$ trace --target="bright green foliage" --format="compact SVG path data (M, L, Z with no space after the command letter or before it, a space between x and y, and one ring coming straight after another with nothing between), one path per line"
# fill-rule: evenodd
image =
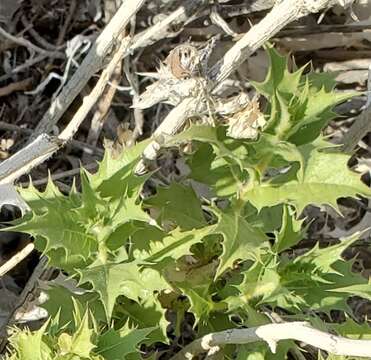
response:
M341 153L322 137L321 130L335 116L331 109L354 94L333 92L334 82L330 75L305 73L310 68L302 68L290 73L286 60L268 45L271 67L265 82L253 85L269 101L266 113L267 125L256 140L238 140L227 137L225 127L193 126L168 140L166 147L192 141L192 153L185 156L190 172L182 181L154 189L154 195L143 200L142 187L151 174L141 177L133 174L147 141L125 151L115 160L108 151L94 176L82 170L80 193L73 187L69 195L62 195L50 180L44 193L32 187L18 190L30 206L31 212L5 230L26 232L35 237L37 248L48 256L51 265L61 268L76 280L84 293L79 295L59 286L49 288L50 301L45 306L54 319L36 332L17 331L11 339L11 359L41 359L141 359L137 345L171 341L168 331L180 337L185 312L192 312L195 320L194 330L197 336L238 326L257 326L271 322L266 309L276 310L286 320L307 320L320 329L355 338L369 338L370 330L366 325L356 324L350 320L336 325L323 322L313 316L315 310L322 314L338 309L352 316L347 300L354 295L371 300L371 285L367 279L352 271L353 262L342 260L342 253L357 240L359 233L324 248L318 245L307 251L296 251L306 234L306 228L300 215L308 205L326 205L337 209L337 199L344 197L371 196L371 190L346 166L350 156ZM226 359L253 360L290 358L289 352L302 350L292 341L279 342L277 353L273 354L265 343L224 347L222 355ZM197 193L196 181L205 186L208 194L205 199ZM169 327L169 314L176 317L173 327ZM89 322L88 309L94 314L94 322ZM82 319L77 313L86 313ZM330 355L329 359L341 359Z
M359 176L352 172L347 167L347 162L349 157L343 154L333 153L327 153L314 150L303 168L303 179L299 181L295 179L283 182L282 179L276 182L272 181L259 184L248 184L242 193L242 197L252 203L256 208L260 209L266 206L272 206L283 203L289 203L294 205L299 213L309 204L313 204L317 205L328 204L337 209L336 200L341 197L350 196L356 197L357 194L369 196L371 195L370 189L360 182Z
M371 299L370 284L362 276L351 271L352 263L341 260L341 253L358 238L358 233L348 239L344 239L338 244L322 249L316 247L292 260L285 256L267 256L262 263L256 263L246 271L243 272L245 278L237 287L239 291L238 295L230 299L234 305L246 303L253 304L263 303L281 307L293 312L300 310L312 309L326 312L336 309L349 311L346 301L349 295L356 294L367 299Z
M260 260L260 254L262 253L267 238L260 230L256 229L243 219L240 213L241 210L237 204L226 211L222 212L215 209L215 211L218 217L218 221L212 232L221 234L224 240L222 241L223 251L219 259L219 265L215 275L218 276L228 269L232 267L236 260L253 260L259 262Z
M38 331L32 332L28 330L22 331L19 329L14 329L10 339L10 348L14 351L9 359L30 360L38 359L43 360L81 360L85 359L98 360L121 360L128 359L128 355L138 351L137 345L146 339L147 336L154 328L140 329L132 329L126 326L118 330L111 328L107 330L97 330L97 326L89 320L88 312L81 318L79 311L75 309L74 318L74 324L71 330L67 330L59 325L58 320L58 316L51 322L46 322Z
M145 204L151 208L157 209L160 213L158 221L160 223L166 222L176 225L185 230L189 230L194 228L198 228L206 225L205 219L202 212L201 203L192 188L182 185L183 184L172 183L167 189L159 188L156 195L146 200ZM179 204L186 204L183 208L179 207Z
M314 140L319 136L321 130L335 115L332 111L333 106L350 98L356 93L339 93L332 91L335 83L331 78L324 76L320 78L315 74L303 75L305 67L299 69L294 72L289 71L286 58L278 54L275 49L268 45L267 50L269 54L271 62L270 70L264 82L260 83L253 83L257 90L269 100L270 104L270 117L266 131L276 136L281 140L286 140L297 145L309 143Z

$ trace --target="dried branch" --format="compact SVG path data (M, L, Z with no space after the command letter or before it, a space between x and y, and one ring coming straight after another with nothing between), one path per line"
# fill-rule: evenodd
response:
M4 96L7 96L12 93L18 91L24 91L28 89L32 84L33 80L32 78L28 78L20 81L11 83L5 86L0 88L0 98Z
M56 41L57 46L59 46L63 43L66 33L75 13L77 5L77 1L76 0L72 0L70 3L69 9L67 15L67 16L60 32L58 36L57 43Z
M367 133L371 131L371 69L371 64L368 69L367 94L367 100L365 108L363 112L357 116L353 124L348 131L344 134L343 139L343 145L340 149L344 152L352 152L359 142Z
M105 121L107 117L108 112L111 106L114 96L116 92L116 86L119 85L121 78L121 71L122 67L120 62L119 62L114 72L109 86L105 90L98 102L96 108L96 110L92 119L86 142L94 146L98 143L97 142Z
M58 137L51 137L46 134L42 134L36 138L33 142L0 164L0 185L11 183L20 176L28 172L34 167L40 164L51 156L64 144L71 139L86 116L102 94L107 84L116 68L118 63L122 60L123 56L129 45L129 38L124 38L106 69L102 73L97 83L89 95L84 98L83 103L73 117L67 126Z
M162 39L176 36L184 29L182 27L194 19L197 13L201 12L208 3L208 0L188 0L183 2L183 3L180 7L165 18L154 25L150 28L140 33L134 37L132 45L129 50L131 52L137 49L151 45Z
M58 47L52 44L51 44L47 41L34 29L32 24L28 22L28 20L26 16L22 14L21 19L22 23L27 31L32 37L37 42L46 49L53 51L58 50Z
M70 144L74 147L81 150L85 153L90 154L88 155L96 154L101 156L105 153L102 149L79 140L72 139L69 144ZM19 132L28 135L32 135L33 131L32 129L26 128L16 125L4 122L5 121L0 121L0 130L4 130L8 131Z
M65 54L58 51L51 51L43 49L27 40L21 37L17 37L12 35L7 32L1 27L0 28L0 36L11 41L12 42L25 47L29 49L32 52L36 52L50 57L55 58L65 59Z
M141 7L146 0L125 0L122 4L117 12L101 33L83 61L79 68L73 75L70 80L51 104L49 108L38 125L35 130L35 136L44 133L49 133L64 113L75 98L82 90L92 75L102 67L104 60L110 51L120 35L132 17Z
M230 49L225 54L210 70L207 75L209 81L207 85L208 91L210 92L234 71L251 55L268 40L281 30L286 25L291 22L309 14L317 12L339 2L344 7L353 0L284 0L275 5L272 9L258 24L254 26ZM155 158L161 146L161 134L160 130L165 134L173 134L183 126L188 117L183 113L187 109L187 114L194 114L200 111L199 99L191 98L187 98L182 102L166 117L158 130L153 135L154 141L148 145L143 154L143 161L140 162L135 170L137 174L143 174L146 169L145 160L151 160Z
M82 90L92 75L102 67L103 61L111 49L118 36L129 21L132 16L136 13L146 0L126 0L122 4L114 16L102 32L78 69L59 95L52 103L35 130L35 136L44 133L49 133L75 98ZM193 13L200 9L200 5L208 2L205 0L193 0L187 2L171 14L165 19L134 37L132 44L124 56L125 57L129 55L135 50L142 47L147 46L167 36L174 36L174 33L170 29L185 23Z
M302 342L328 352L332 354L348 356L371 357L371 340L355 340L333 335L313 328L307 322L292 322L290 323L270 324L248 329L231 329L206 335L201 338L194 341L171 358L171 360L192 359L197 355L202 353L218 351L219 347L230 344L246 344L254 342L263 341L267 342L272 352L275 353L277 343L281 340L294 340Z
M32 252L35 247L33 243L30 243L27 245L5 263L4 264L0 266L0 277L4 276L4 275L12 269L24 259Z
M130 38L126 36L126 38L122 40L120 46L114 55L111 61L103 71L98 81L94 87L90 94L83 99L83 103L73 117L65 129L61 133L57 138L65 142L71 139L78 129L80 125L95 104L103 93L107 85L115 71L118 65L122 60L125 53L129 45Z

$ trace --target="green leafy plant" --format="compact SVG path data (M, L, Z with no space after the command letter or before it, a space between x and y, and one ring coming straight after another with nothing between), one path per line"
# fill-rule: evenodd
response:
M10 339L11 359L29 359L30 344L35 344L43 359L140 359L139 344L151 345L157 342L169 342L169 323L165 312L172 312L176 318L172 336L181 337L181 324L187 311L195 316L194 331L196 337L228 328L263 325L272 322L263 309L277 310L284 319L306 320L343 335L355 328L353 323L347 322L338 326L320 321L319 315L339 310L352 314L347 301L352 294L371 300L371 288L367 279L352 271L352 261L345 262L340 254L357 239L357 234L325 248L316 247L298 255L291 249L305 237L306 228L300 216L307 205L328 205L338 210L337 200L342 197L371 196L371 190L346 166L350 156L341 153L321 135L321 131L335 115L332 110L335 105L348 99L355 94L333 92L334 82L329 75L305 72L305 66L291 73L287 66L287 59L268 46L271 66L265 82L253 84L267 100L266 118L267 123L257 140L236 140L227 136L225 127L194 126L169 140L166 145L170 147L185 142L192 142L192 153L185 156L191 173L181 181L158 189L155 195L142 199L141 192L144 184L151 175L139 177L133 174L146 142L126 150L115 160L107 150L96 174L81 171L81 193L74 188L65 196L50 182L43 193L32 187L18 190L32 211L6 230L25 232L32 235L38 249L48 256L50 265L60 268L76 279L85 293L78 295L60 287L52 287L49 291L50 300L45 305L53 319L36 332L17 330ZM257 358L284 359L289 351L298 351L297 345L291 341L283 341L274 355L263 342L257 346L239 345L225 347L223 357L229 359L238 351L238 359ZM206 184L212 193L212 200L203 199L194 189L195 182Z

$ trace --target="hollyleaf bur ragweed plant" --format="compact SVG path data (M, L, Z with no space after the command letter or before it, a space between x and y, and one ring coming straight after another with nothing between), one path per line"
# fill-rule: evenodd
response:
M306 229L299 217L307 205L327 205L337 209L337 200L341 197L371 196L371 191L347 166L349 155L340 153L321 135L321 131L335 115L332 110L335 105L352 97L354 93L336 93L332 78L325 74L304 73L305 67L290 73L286 59L268 46L271 66L265 82L253 84L257 91L267 100L266 125L255 140L234 139L228 136L225 127L194 126L167 141L166 147L188 141L193 143L193 152L185 157L191 173L180 182L158 188L156 194L145 199L140 196L144 183L152 175L134 176L134 169L146 144L142 143L126 150L115 160L107 150L96 174L81 171L81 193L74 188L65 196L50 181L45 191L41 193L32 186L18 190L32 210L9 229L33 235L38 249L48 256L50 265L60 268L78 281L79 287L86 290L81 296L55 285L49 289L49 300L45 305L52 319L36 332L15 330L10 339L10 359L32 360L36 350L40 359L141 359L139 345L169 342L167 311L176 313L172 338L181 336L180 326L187 311L195 316L194 330L197 336L229 328L257 326L272 322L264 309L270 308L278 311L283 319L305 320L324 329L346 335L371 333L367 327L356 324L349 319L342 324L324 323L318 315L340 310L352 315L347 300L354 295L371 300L371 287L367 279L352 271L352 261L343 261L341 254L358 239L357 234L325 248L317 247L298 255L289 250L305 237ZM228 346L222 350L224 359L232 359L238 353L238 359L285 359L288 353L300 349L293 341L281 341L275 355L265 343ZM206 184L216 197L210 202L200 197L192 188L192 180Z

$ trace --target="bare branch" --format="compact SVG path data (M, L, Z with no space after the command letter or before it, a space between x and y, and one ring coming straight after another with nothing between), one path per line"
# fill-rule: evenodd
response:
M129 44L129 37L122 40L119 48L106 68L102 73L97 83L89 95L84 98L83 103L73 117L67 126L58 137L51 137L46 134L39 135L33 142L0 164L0 184L7 184L11 183L20 176L28 172L34 167L40 164L51 156L64 144L71 139L86 116L102 94L106 86L118 64L122 59Z
M231 329L206 335L201 338L194 341L171 358L171 360L177 360L192 359L199 354L211 351L216 348L230 344L246 344L254 342L263 341L267 342L272 352L275 353L277 343L281 340L296 340L326 351L332 354L350 356L367 357L371 357L371 340L355 340L333 335L313 328L307 322L293 322L289 323L284 323L263 325L258 327L245 329Z
M340 149L344 152L352 152L359 142L367 133L371 131L371 69L371 64L368 69L367 94L367 100L365 108L363 112L356 117L353 124L348 131L344 134L343 139L343 145Z
M35 248L33 243L30 243L27 245L5 263L4 264L0 266L0 277L4 276L4 275L12 269L30 254L33 250Z
M0 36L11 41L12 42L25 47L31 51L31 52L35 52L55 58L65 59L65 55L62 53L58 51L52 51L43 49L27 40L21 37L17 37L12 35L7 32L1 27L0 28Z
M35 136L44 133L49 133L53 127L58 121L75 98L82 90L92 75L99 70L102 66L105 58L132 17L141 7L146 0L125 0L115 15L99 36L80 66L78 70L74 73L71 79L52 103L35 130Z
M317 12L335 3L341 2L343 0L283 0L276 5L258 24L254 26L229 50L225 54L210 70L207 75L209 82L207 86L208 91L212 91L220 82L224 80L261 46L268 40L281 30L285 25L306 15L312 12ZM194 114L199 106L199 99L191 98L184 99L177 107L180 109L174 109L164 120L161 126L161 130L165 131L165 134L173 134L182 127L187 118L184 113L184 109L188 109L186 113ZM136 169L136 174L143 174L145 171L145 166L146 156L150 156L151 159L155 158L160 148L156 138L159 138L160 127L152 136L156 139L148 145L144 152L144 161L140 162Z
M122 4L112 19L99 36L80 66L58 96L52 103L40 122L36 128L35 135L45 132L49 133L53 127L57 123L73 100L82 90L92 75L102 67L103 61L111 49L118 36L125 27L133 15L138 11L146 0L126 0ZM124 56L125 57L132 53L136 49L149 45L168 36L173 36L172 27L182 25L188 20L191 15L199 9L201 5L208 2L205 0L193 0L187 2L171 14L165 19L134 37L132 44Z

